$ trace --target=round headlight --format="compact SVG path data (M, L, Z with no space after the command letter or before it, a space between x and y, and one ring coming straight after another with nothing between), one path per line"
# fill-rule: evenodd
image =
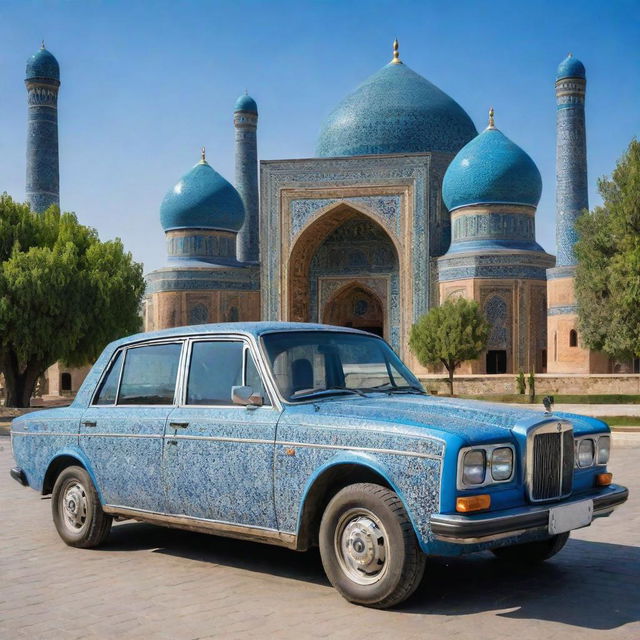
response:
M486 455L484 450L477 449L466 452L463 461L463 470L462 479L465 484L470 485L479 484L483 483L485 477L486 459Z
M610 454L610 436L601 436L598 441L597 464L607 464Z
M580 441L578 448L578 461L579 467L583 468L591 466L593 463L595 452L595 445L593 440L589 438L585 438Z
M495 448L492 454L491 461L491 473L493 480L500 481L504 481L511 477L513 468L513 452L511 448L506 447Z

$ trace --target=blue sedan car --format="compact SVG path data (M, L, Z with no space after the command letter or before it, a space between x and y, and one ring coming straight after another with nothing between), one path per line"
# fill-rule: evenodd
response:
M606 516L627 499L627 489L613 484L607 469L611 437L606 423L582 416L547 413L429 395L383 339L361 331L322 325L278 323L235 323L181 328L132 336L110 344L102 353L70 407L31 413L12 421L12 445L16 464L10 474L20 482L52 497L53 521L63 541L74 547L96 547L106 540L114 518L135 520L275 544L302 551L317 544L329 581L351 602L384 609L407 599L421 581L427 555L455 555L489 549L506 562L539 562L561 550L572 529L588 526L595 517Z

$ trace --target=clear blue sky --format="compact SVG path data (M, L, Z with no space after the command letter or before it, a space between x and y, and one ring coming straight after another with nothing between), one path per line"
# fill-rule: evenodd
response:
M0 0L0 190L24 200L26 118L25 63L43 38L60 63L62 84L59 103L62 208L76 212L83 223L96 227L103 239L119 236L148 271L164 264L165 242L157 212L165 192L199 159L199 148L206 144L209 163L233 182L233 104L246 87L259 106L259 154L261 159L312 157L321 121L341 98L391 59L391 41L398 36L402 60L456 99L482 130L489 105L495 106L497 126L531 155L542 173L544 188L537 219L538 242L555 254L554 221L555 133L554 73L558 64L571 50L587 68L587 115L591 206L598 203L596 178L609 173L633 136L640 134L640 4L639 0L492 1L314 1L92 1L38 2L34 0Z

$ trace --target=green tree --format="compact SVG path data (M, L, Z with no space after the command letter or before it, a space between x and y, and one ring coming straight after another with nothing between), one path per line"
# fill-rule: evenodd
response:
M625 360L640 355L640 142L634 139L618 163L610 179L604 177L597 182L604 204L583 214L576 223L579 239L575 246L577 265L575 286L582 343L592 349L602 351L614 359Z
M455 300L447 300L440 306L432 309L421 317L411 328L409 343L410 348L423 367L442 363L448 371L450 394L453 395L453 378L455 369L464 361L476 359L486 347L489 331L489 325L475 301L459 298Z
M71 366L79 366L95 360L106 344L112 340L140 329L139 307L144 290L142 266L134 262L130 253L125 253L120 239L101 243L95 230L79 224L74 214L60 213L55 206L40 214L32 213L28 206L14 202L6 193L0 196L0 370L5 380L7 406L27 407L38 379L50 365L60 360Z

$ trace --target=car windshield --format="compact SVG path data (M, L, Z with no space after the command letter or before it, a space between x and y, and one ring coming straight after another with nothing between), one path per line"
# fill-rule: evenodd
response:
M289 331L265 334L263 341L274 379L283 398L292 402L337 395L365 395L371 393L425 393L421 384L386 343L377 337L354 333L325 331Z

